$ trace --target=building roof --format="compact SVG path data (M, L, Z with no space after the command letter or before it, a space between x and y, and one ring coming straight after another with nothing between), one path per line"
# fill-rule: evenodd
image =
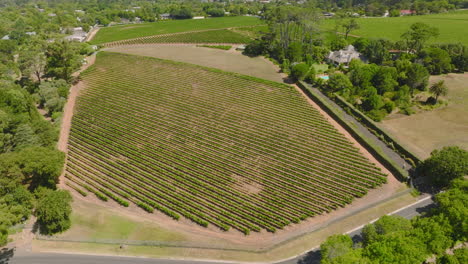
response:
M344 49L336 51L331 51L328 56L328 60L335 62L339 64L348 63L353 59L361 59L361 54L357 51L355 50L354 46L350 45L349 45Z
M414 13L414 11L412 10L400 10L400 14L402 14L409 15Z

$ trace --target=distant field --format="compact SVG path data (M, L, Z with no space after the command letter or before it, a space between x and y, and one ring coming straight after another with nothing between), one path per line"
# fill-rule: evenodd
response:
M116 26L101 28L96 35L90 42L93 44L98 44L115 41L142 37L156 35L192 31L211 29L221 29L235 27L239 27L260 25L264 23L259 19L254 17L240 16L235 17L209 18L208 19L196 20L191 19L183 20L172 20L138 24Z
M85 89L78 99L71 127L66 169L66 177L84 189L107 196L123 205L126 200L148 211L158 210L176 220L183 217L203 226L215 226L222 230L235 229L247 234L264 230L274 232L290 224L343 207L387 181L385 174L366 157L294 88L286 85L198 66L146 57L105 52L100 52L94 65L82 74Z
M438 28L440 33L439 38L433 38L429 41L432 43L455 43L460 42L468 45L468 10L463 10L440 14L417 16L411 16L384 18L359 18L357 21L361 28L358 30L352 31L351 34L364 37L377 38L384 38L395 41L400 39L401 34L408 30L411 24L418 22L422 22ZM333 30L337 21L334 19L326 19L322 21L324 29Z
M468 73L463 74L453 74L437 76L432 76L429 82L433 83L439 80L444 80L449 90L448 95L443 99L448 101L448 106L443 107L430 111L425 111L409 116L390 117L389 119L383 121L382 124L388 130L399 140L404 142L408 146L412 148L413 152L426 159L432 150L441 148L444 146L456 145L468 150L468 91L467 87L468 79Z
M231 44L249 43L251 40L251 38L245 35L226 29L219 30L212 30L197 32L188 32L171 34L159 35L152 36L118 41L104 44L108 47L123 45L141 44L164 43L233 43Z

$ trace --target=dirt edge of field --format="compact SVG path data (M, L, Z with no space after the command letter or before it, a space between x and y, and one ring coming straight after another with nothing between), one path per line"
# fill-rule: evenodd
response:
M84 86L83 82L79 81L77 84L73 85L70 89L69 96L63 110L63 114L62 118L61 123L59 138L57 145L57 148L61 151L67 153L67 146L71 125L71 121L73 114L75 103L80 91L81 91ZM96 52L94 54L86 58L87 63L83 65L78 71L72 74L72 76L77 77L80 73L88 68L93 65L96 59Z

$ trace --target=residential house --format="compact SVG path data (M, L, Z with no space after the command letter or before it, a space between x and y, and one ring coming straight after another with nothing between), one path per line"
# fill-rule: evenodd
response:
M415 14L415 11L411 10L400 10L400 16L412 15Z
M82 27L76 27L72 29L72 35L66 36L65 39L71 41L83 42L86 40L88 33L84 31Z
M164 14L160 14L159 17L160 20L166 20L171 18L171 15L168 13L162 13Z
M351 61L353 59L357 59L364 60L363 56L357 51L355 50L354 46L350 45L349 45L344 49L336 51L331 51L327 57L327 61L336 65L338 65L343 64L347 66Z

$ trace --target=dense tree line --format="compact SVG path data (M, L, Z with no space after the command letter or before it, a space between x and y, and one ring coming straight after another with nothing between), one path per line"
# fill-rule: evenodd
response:
M351 39L347 38L349 33L358 28L358 24L352 19L342 21L339 25L345 32L344 36L339 34L330 37L324 36L320 31L320 14L315 5L303 7L279 5L275 7L269 7L264 10L263 17L268 25L268 31L246 47L245 54L251 56L264 55L270 57L280 65L283 72L288 73L294 80L305 80L321 88L332 97L336 92L365 113L374 120L379 121L396 109L405 114L413 113L412 107L414 103L412 98L419 91L430 91L435 96L428 98L427 104L436 104L440 95L446 94L446 86L442 83L428 89L429 74L442 74L452 72L463 72L468 70L468 47L461 44L447 44L427 45L428 41L437 37L439 33L437 29L423 23L417 23L410 25L399 41L394 42L382 39L369 39L365 38ZM329 69L330 79L326 82L319 78L315 78L314 64L326 63L325 59L329 52L345 48L350 43L366 58L366 63L356 60L350 62L348 67L330 65Z
M58 28L62 25L67 25L66 20L59 22L53 19L43 19L42 15L35 12L35 8L14 9L9 7L0 10L1 16L0 32L9 36L0 40L0 247L7 242L8 230L11 226L24 222L33 213L37 216L41 232L52 233L64 231L70 224L70 197L67 192L55 190L64 160L64 154L56 149L59 129L61 112L66 101L71 84L75 81L71 74L80 67L84 56L92 52L88 45L63 40ZM40 114L38 109L43 110L44 114ZM34 31L36 34L27 34Z
M447 147L439 151L434 151L429 158L420 166L426 176L431 179L433 184L446 187L445 191L435 195L436 208L425 215L410 220L397 216L384 216L374 223L365 226L362 232L362 242L355 242L347 235L335 235L328 238L321 246L322 263L332 264L345 263L422 263L431 256L437 256L437 263L468 263L468 248L461 247L448 254L446 250L458 246L468 240L468 226L466 220L468 216L468 181L463 176L468 174L468 152L457 147Z

